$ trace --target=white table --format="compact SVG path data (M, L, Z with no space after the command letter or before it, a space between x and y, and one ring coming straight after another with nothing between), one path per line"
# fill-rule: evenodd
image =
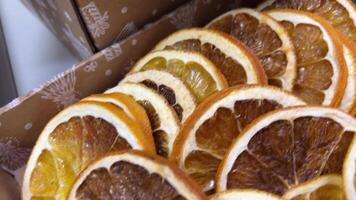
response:
M0 16L2 21L4 34L6 39L10 60L12 67L17 90L19 95L23 95L32 89L39 86L59 73L70 67L74 64L80 62L75 58L69 52L40 21L37 17L32 14L19 0L0 0Z

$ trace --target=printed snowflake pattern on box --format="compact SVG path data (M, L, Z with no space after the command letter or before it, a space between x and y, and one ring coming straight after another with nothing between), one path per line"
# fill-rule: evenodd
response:
M191 1L191 2L184 6L178 9L177 12L174 13L169 16L170 18L170 22L174 25L175 25L177 29L180 29L188 27L192 27L194 24L195 17L196 11L196 1Z
M31 151L29 148L20 147L20 142L15 138L11 137L8 137L0 139L0 167L5 170L11 172L15 171L16 170L26 164L27 161Z
M82 15L93 38L98 38L106 34L106 30L110 28L110 24L108 23L109 17L108 12L106 11L102 14L97 7L94 2L91 2L85 6L81 8Z

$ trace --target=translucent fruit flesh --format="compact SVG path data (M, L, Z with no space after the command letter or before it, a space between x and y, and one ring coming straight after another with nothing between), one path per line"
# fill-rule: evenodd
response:
M299 24L295 26L290 22L282 21L281 23L288 31L292 39L296 49L298 70L296 83L293 89L294 93L305 100L308 104L321 105L325 98L325 94L322 92L329 88L332 83L332 78L334 74L332 64L325 58L329 50L327 44L319 27L308 24Z
M242 84L247 84L247 76L245 71L241 64L237 61L232 58L225 55L215 46L213 44L207 43L202 44L202 42L196 39L191 39L187 40L181 41L167 47L164 49L183 50L197 52L202 54L211 60L221 71L227 80L229 85L232 86Z
M102 119L89 116L83 117L73 117L68 121L61 124L49 135L49 144L51 148L46 150L42 151L34 168L30 178L30 192L33 194L32 199L66 199L66 196L77 175L91 162L111 151L127 149L131 148L125 139L121 138L114 127L110 124Z
M287 58L285 53L281 50L282 42L276 32L271 29L268 25L259 22L259 20L252 16L246 13L240 13L233 16L231 15L225 17L209 25L209 28L219 30L229 34L236 38L242 42L251 49L258 57L264 68L266 74L268 78L269 84L277 86L282 87L282 83L279 78L286 72L287 62Z
M145 169L139 166L123 161L118 161L111 166L110 169L102 168L97 169L91 172L81 184L76 192L76 196L78 200L85 199L134 199L157 200L173 199L176 200L184 200L185 198L178 194L178 192L163 178L159 175L154 173L152 174Z
M281 195L285 193L290 188L294 186L305 182L322 175L331 174L340 174L342 170L342 163L352 140L353 134L348 132L344 132L343 128L336 122L330 119L313 117L300 117L293 120L282 120L276 121L265 127L256 133L250 140L246 148L236 159L231 170L229 171L227 179L227 189L238 188L253 188Z
M158 57L151 60L142 67L142 70L148 70L153 69L166 71L179 78L184 82L191 91L197 98L198 102L200 102L204 99L212 94L217 90L217 86L214 80L208 72L199 64L195 62L189 62L185 63L178 59L172 59L168 60L162 57Z
M272 5L265 8L265 10L276 8L286 8L302 10L313 12L313 13L322 17L327 20L335 27L340 31L349 37L352 41L356 42L356 28L354 23L345 7L335 0L304 0L294 1L276 0Z
M346 200L346 198L341 187L340 186L332 185L327 185L322 187L311 193L300 195L290 199L288 200Z
M184 163L184 167L187 173L197 181L205 190L213 189L215 176L218 166L233 140L237 137L244 127L252 121L263 114L282 107L278 103L268 100L245 100L235 102L233 110L226 108L219 108L215 114L201 125L196 132L196 143L201 150L192 151L186 158Z

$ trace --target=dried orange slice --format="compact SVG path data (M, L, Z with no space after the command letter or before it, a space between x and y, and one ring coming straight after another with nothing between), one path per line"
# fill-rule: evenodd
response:
M325 19L340 31L347 36L354 42L356 42L356 8L353 2L349 0L311 0L297 0L299 1L291 0L267 0L258 7L259 10L266 10L274 8L286 8L302 10L308 11L320 16Z
M348 198L348 200L356 200L356 136L355 136L346 156L345 161L343 165L343 175L344 187L345 193Z
M112 93L110 94L97 94L89 96L82 100L83 101L88 101L103 102L110 103L118 107L124 111L127 115L140 125L143 132L147 134L148 135L152 135L152 131L149 119L144 109L131 97L122 93Z
M33 150L27 165L23 182L22 195L22 199L66 199L70 188L78 174L91 162L97 159L107 153L113 151L133 148L143 150L153 154L155 153L153 138L144 133L134 120L128 117L122 110L115 106L108 103L85 101L73 105L67 108L54 117L46 126L42 132Z
M180 121L183 122L187 119L188 116L192 114L196 107L196 101L195 97L181 80L167 72L163 71L155 70L146 70L146 71L134 73L128 75L120 82L123 83L127 82L136 83L141 83L150 88L154 90L164 97L173 108L175 111Z
M166 99L158 93L152 89L142 84L132 83L122 83L117 86L108 90L104 93L114 93L118 92L126 94L133 97L140 105L144 107L149 118L153 132L153 136L155 143L157 152L159 155L167 157L170 153L175 139L179 131L180 127L180 123L178 118L174 110L170 105Z
M243 84L267 84L267 79L262 66L256 56L243 44L229 35L219 31L197 28L192 28L190 29L185 29L174 33L163 40L153 49L156 50L169 49L198 52L202 54L208 58L218 67L225 77L229 84L231 86Z
M282 24L289 31L296 49L297 56L298 74L296 83L292 91L310 104L317 105L339 106L341 100L343 96L347 80L347 70L343 54L342 44L336 31L328 22L321 18L308 12L284 9L268 11L267 13Z
M343 184L341 176L337 175L326 175L311 180L305 183L296 186L288 190L283 196L283 200L317 200L346 200L343 190Z
M223 75L216 67L212 62L202 55L198 53L191 52L187 52L172 50L164 50L150 53L136 63L131 72L135 72L149 70L159 70L166 71L179 78L183 81L194 95L199 103L204 99L212 94L217 91L228 87L227 82Z
M108 155L93 163L81 173L72 188L68 199L76 200L87 199L127 199L162 200L177 200L181 199L198 200L205 200L207 199L197 185L192 181L177 167L166 160L159 157L150 155L139 151L126 151L115 153Z
M246 188L257 189L276 194L282 195L294 186L299 185L323 175L342 173L342 164L353 137L356 130L356 119L339 110L325 107L294 107L271 112L262 116L253 122L231 146L219 168L216 180L216 188L218 192L232 189L242 189Z
M268 78L269 84L277 86L289 91L292 89L296 78L296 56L293 44L285 28L269 16L250 9L237 9L224 14L217 18L207 25L208 28L219 30L229 34L238 39L253 50L253 51L258 57L263 66L265 72Z
M280 197L273 194L261 191L255 190L243 189L245 190L230 190L215 194L208 199L213 200L281 200L281 198Z
M291 94L284 92L278 88L267 86L245 85L247 86L234 87L224 90L215 94L202 103L183 125L181 130L176 140L171 157L185 172L201 185L204 191L208 191L214 189L214 179L218 166L232 142L251 121L263 114L273 110L289 106L304 105L303 101Z

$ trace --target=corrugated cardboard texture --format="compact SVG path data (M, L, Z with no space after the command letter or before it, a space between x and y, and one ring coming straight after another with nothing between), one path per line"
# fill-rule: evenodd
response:
M137 31L144 25L156 19L181 5L188 0L152 0L148 1L136 0L74 0L76 1L83 20L86 25L88 31L96 48L100 50L116 42L118 42L124 39L128 36Z

